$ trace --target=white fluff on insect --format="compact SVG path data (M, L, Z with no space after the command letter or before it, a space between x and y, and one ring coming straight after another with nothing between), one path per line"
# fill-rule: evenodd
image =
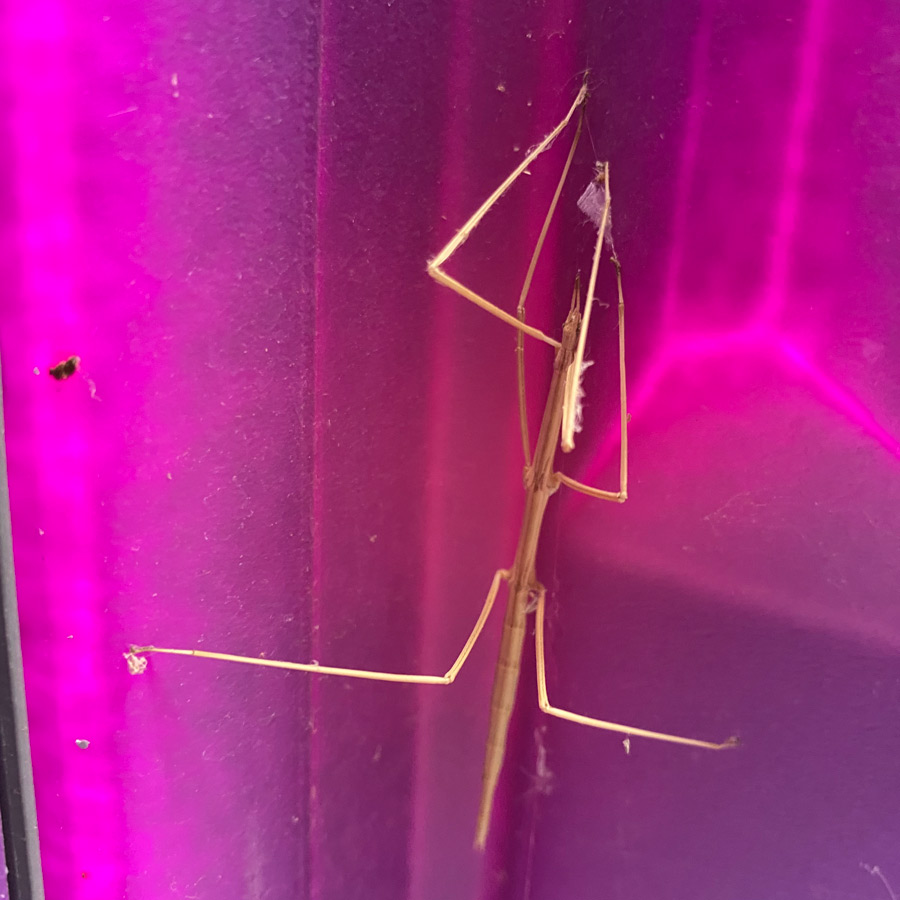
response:
M585 395L585 390L583 386L582 381L584 374L589 367L593 365L593 361L583 361L581 365L577 384L575 401L573 431L579 434L583 428L583 402Z

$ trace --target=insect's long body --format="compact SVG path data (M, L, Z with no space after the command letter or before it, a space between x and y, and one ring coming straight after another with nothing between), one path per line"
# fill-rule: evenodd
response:
M552 716L602 730L707 749L721 749L736 746L736 739L715 743L640 728L590 717L550 705L547 689L543 630L545 591L536 576L536 558L541 528L549 497L561 484L589 496L621 504L627 497L627 422L625 376L624 307L619 259L611 255L617 271L621 450L619 489L611 491L585 485L554 469L556 448L572 449L580 376L600 256L604 244L611 202L608 164L599 164L595 178L578 205L595 223L598 229L583 315L579 308L577 284L560 342L525 323L525 300L541 247L573 159L581 128L580 122L533 255L515 317L491 303L446 273L442 266L462 244L492 206L539 155L548 148L586 101L587 90L584 85L566 116L527 156L428 265L427 271L435 280L518 330L520 423L526 462L525 473L526 503L513 567L496 571L481 611L466 642L450 669L443 675L397 673L259 658L195 649L162 648L153 646L132 647L125 655L131 672L138 675L146 669L145 652L199 657L310 673L396 683L443 685L452 684L482 632L503 581L508 583L509 592L493 692L475 846L483 849L489 829L493 800L505 753L509 723L515 700L528 614L533 601L535 610L535 647L539 709ZM556 348L554 367L536 447L531 455L527 428L522 343L524 334Z
M510 720L515 701L529 606L534 595L543 589L536 577L536 558L543 519L549 499L560 483L552 471L560 432L567 371L574 357L579 318L579 310L574 305L564 325L562 342L556 352L553 373L532 464L525 469L526 502L522 526L513 566L509 571L509 593L491 699L490 721L484 761L482 791L476 828L475 846L484 847L489 827L493 800L504 757Z

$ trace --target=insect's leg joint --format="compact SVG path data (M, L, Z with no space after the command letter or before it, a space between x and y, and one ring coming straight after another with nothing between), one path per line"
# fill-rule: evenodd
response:
M527 596L527 601L525 611L526 615L536 611L541 598L546 594L546 588L539 581L535 581L528 587Z

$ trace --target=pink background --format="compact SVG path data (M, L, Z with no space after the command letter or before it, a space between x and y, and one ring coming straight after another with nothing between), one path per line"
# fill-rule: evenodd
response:
M317 898L886 899L879 871L900 890L900 688L898 578L900 414L897 113L900 12L891 0L706 0L677 4L437 0L307 4L228 0L215 4L9 0L3 5L2 356L14 541L44 874L48 898ZM538 567L549 593L550 698L560 707L714 740L739 733L741 751L719 755L618 738L548 719L538 712L530 645L488 852L471 852L499 614L451 689L355 683L176 657L153 657L144 677L129 677L121 653L131 641L415 672L445 672L472 625L496 568L510 563L523 502L511 330L427 279L424 263L568 108L588 66L593 96L570 197L536 279L529 320L555 331L577 269L586 267L592 233L573 207L597 157L611 160L616 244L625 271L632 451L631 500L622 508L563 492L552 502ZM566 144L564 140L511 192L448 268L511 311ZM585 433L564 471L605 488L616 485L614 312L600 308L589 350ZM535 425L552 354L528 343L530 401ZM83 371L57 384L46 369L76 353ZM610 301L614 285L605 263L599 296Z

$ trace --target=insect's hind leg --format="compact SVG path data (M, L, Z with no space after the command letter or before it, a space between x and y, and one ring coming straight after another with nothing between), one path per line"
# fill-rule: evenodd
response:
M544 639L544 613L546 589L540 588L537 593L537 606L535 631L538 695L540 709L550 715L573 722L604 730L645 738L714 750L719 750L736 747L739 743L738 738L732 737L721 743L716 743L638 728L593 718L560 709L551 705L548 698L546 682Z
M509 570L501 569L495 573L490 590L477 620L463 648L448 672L444 676L389 673L380 671L326 666L315 663L298 663L199 650L162 648L153 646L133 647L124 655L133 674L139 674L144 671L145 665L141 665L143 654L158 653L197 657L320 674L398 683L447 685L453 682L470 654L481 633L494 604L501 581L509 579Z

